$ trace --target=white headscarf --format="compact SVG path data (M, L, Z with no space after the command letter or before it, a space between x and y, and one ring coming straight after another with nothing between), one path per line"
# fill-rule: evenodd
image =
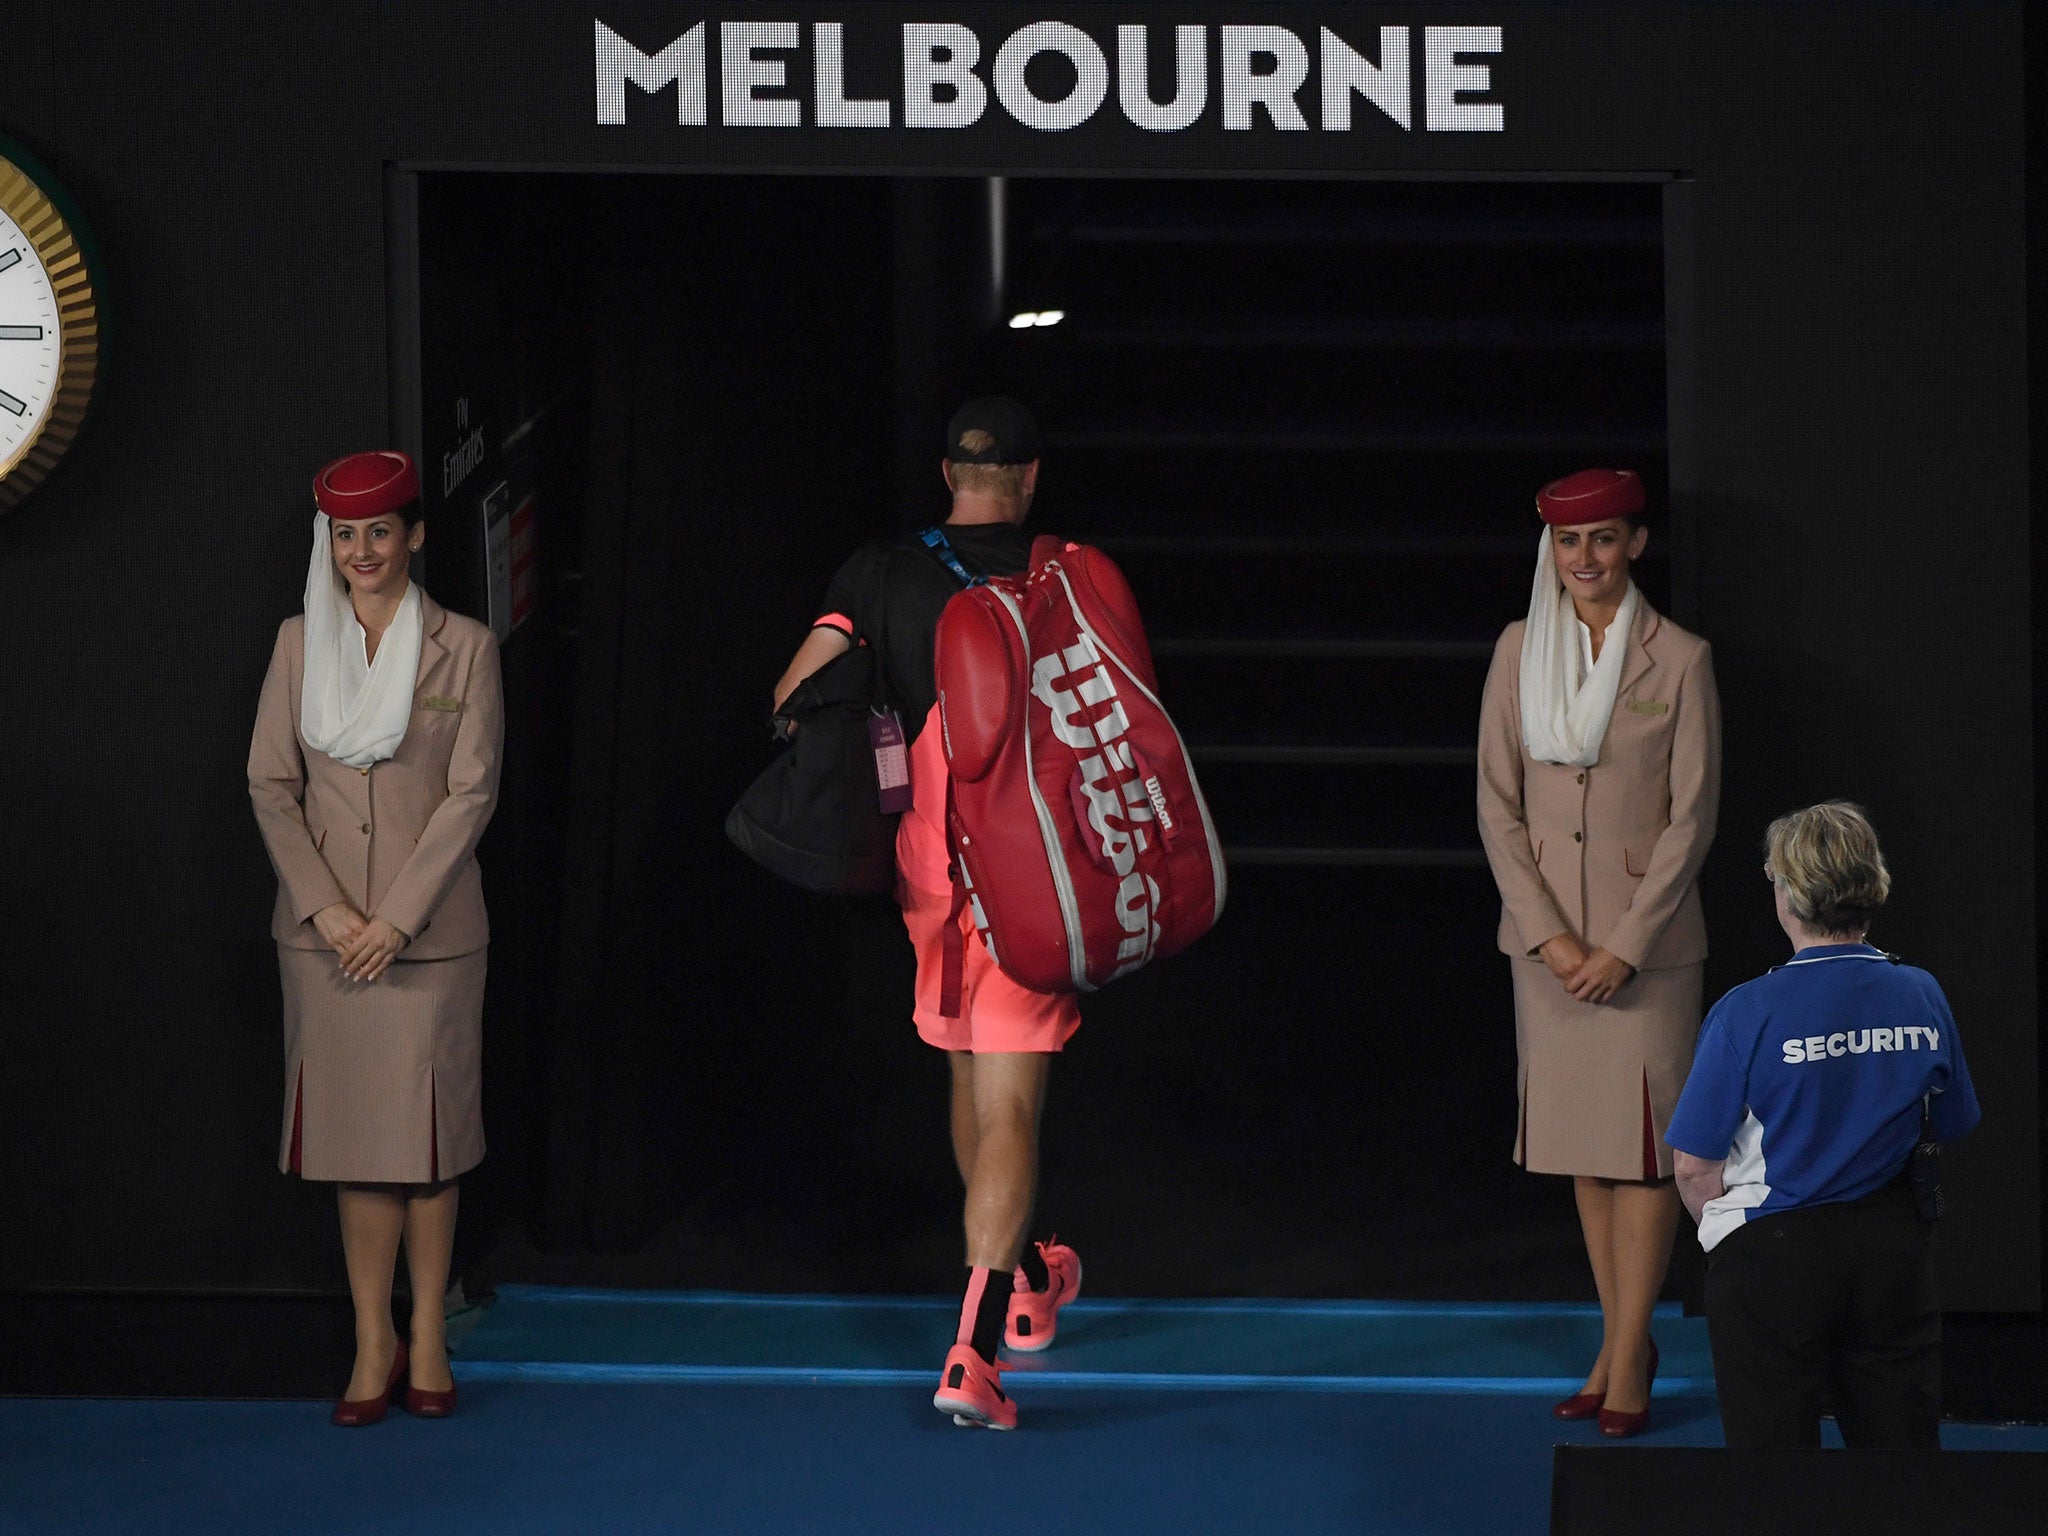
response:
M1551 549L1551 530L1547 525L1540 535L1536 569L1520 661L1520 699L1524 744L1536 760L1586 768L1596 763L1618 694L1629 636L1641 599L1631 579L1591 672L1584 676L1576 612L1566 596Z
M300 728L306 744L352 767L365 768L394 756L410 722L423 638L421 602L418 584L409 582L394 619L379 644L374 664L367 659L367 637L355 614L344 580L332 561L330 518L316 511L311 555L305 591L305 649Z

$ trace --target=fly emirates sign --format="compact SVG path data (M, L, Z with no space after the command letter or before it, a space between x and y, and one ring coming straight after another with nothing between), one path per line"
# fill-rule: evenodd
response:
M717 29L717 67L712 69L705 21L646 51L597 18L594 24L595 120L602 125L626 124L628 92L675 92L677 124L734 128L964 129L999 111L1032 130L1055 134L1113 112L1146 133L1175 133L1209 120L1228 131L1312 131L1345 132L1370 119L1422 132L1501 132L1505 106L1491 99L1490 59L1504 50L1500 26L1382 26L1360 37L1318 26L1314 36L1276 25L1173 26L1170 48L1155 48L1148 26L1117 25L1113 45L1066 21L1039 21L995 39L957 22L909 22L896 29L865 25L851 38L842 22L724 21ZM848 63L857 47L861 79L901 85L888 97L849 94Z

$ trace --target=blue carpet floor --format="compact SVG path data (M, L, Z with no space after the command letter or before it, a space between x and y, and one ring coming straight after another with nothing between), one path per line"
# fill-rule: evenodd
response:
M1083 1300L1062 1308L1056 1345L1042 1354L1010 1356L1008 1367L1021 1394L1043 1385L1419 1392L1571 1392L1599 1345L1598 1311L1570 1305L1256 1301ZM460 1351L470 1379L915 1382L932 1375L954 1335L958 1303L936 1298L755 1296L718 1293L589 1291L508 1286ZM1656 1329L1663 1358L1660 1393L1712 1392L1705 1323L1661 1309Z
M1551 1444L1599 1441L1590 1426L1556 1426L1544 1411L1597 1321L1577 1308L1080 1302L1063 1314L1056 1349L1010 1375L1023 1423L1015 1434L960 1431L929 1407L929 1387L952 1324L947 1303L508 1291L461 1348L462 1411L446 1423L393 1417L368 1431L333 1431L314 1403L0 1401L0 1532L175 1536L185 1532L684 1533L955 1533L1044 1523L1060 1533L1538 1535L1546 1530ZM1656 1325L1667 1363L1647 1444L1717 1444L1718 1428L1698 1323L1663 1315ZM1979 1449L2048 1450L2048 1430L1947 1425L1945 1444Z

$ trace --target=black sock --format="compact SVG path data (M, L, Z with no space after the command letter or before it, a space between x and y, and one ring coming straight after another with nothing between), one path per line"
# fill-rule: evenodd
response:
M970 1279L964 1300L960 1342L969 1344L986 1362L993 1364L1002 1341L1007 1321L1009 1300L1014 1290L1010 1275L983 1268L975 1268L970 1270Z
M1020 1258L1019 1267L1024 1274L1029 1288L1034 1292L1045 1292L1049 1287L1049 1274L1043 1257L1036 1244L1027 1243Z

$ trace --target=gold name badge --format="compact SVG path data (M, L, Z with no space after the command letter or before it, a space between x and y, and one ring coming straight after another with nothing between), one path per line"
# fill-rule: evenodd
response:
M1668 713L1669 704L1663 701L1645 700L1636 700L1628 702L1627 709L1631 712L1641 715L1660 716Z
M452 697L442 696L426 696L421 701L421 707L429 710L443 712L459 712L462 707L461 700Z

